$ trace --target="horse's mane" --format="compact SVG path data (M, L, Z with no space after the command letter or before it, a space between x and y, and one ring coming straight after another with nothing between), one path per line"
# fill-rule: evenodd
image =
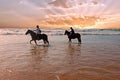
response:
M66 31L67 33L71 33L67 30Z
M68 32L70 31L66 30L64 30Z
M33 30L29 30L28 28L28 32L29 31L32 33L36 34Z
M34 32L32 30L28 29L28 31Z
M30 32L34 32L35 33L33 30L29 30Z

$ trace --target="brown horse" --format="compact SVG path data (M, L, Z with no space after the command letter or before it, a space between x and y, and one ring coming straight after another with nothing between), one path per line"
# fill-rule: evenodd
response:
M70 43L72 38L73 39L77 38L79 43L81 43L81 35L78 33L76 33L70 36L70 32L66 30L65 31L64 35L67 35L69 39L69 41Z
M44 44L48 43L49 45L48 36L45 34L39 34L39 35L35 33L35 32L31 30L27 30L26 34L25 32L26 35L29 34L31 35L32 40L31 39L30 42L31 45L31 41L32 41L34 41L37 46L37 44L36 40L41 40L41 38L44 42Z

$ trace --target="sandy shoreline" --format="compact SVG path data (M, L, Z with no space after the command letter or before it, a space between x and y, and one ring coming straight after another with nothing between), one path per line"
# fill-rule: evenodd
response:
M0 35L0 43L1 41L0 48L0 79L3 80L119 80L120 78L120 63L119 65L120 59L119 61L120 57L119 51L120 52L119 47L120 49L120 43L118 43L120 39L119 35L113 36L98 36L96 35L92 36L86 35L82 36L82 44L80 45L77 44L77 40L75 40L71 43L68 43L66 36L49 36L50 43L50 47L44 47L42 41L39 42L40 46L30 45L29 42L30 37L29 36L19 35Z

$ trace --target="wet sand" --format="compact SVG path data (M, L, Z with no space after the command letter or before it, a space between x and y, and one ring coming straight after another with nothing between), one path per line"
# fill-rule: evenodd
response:
M20 35L0 35L0 80L120 80L120 45L119 40L120 42L120 36L118 35L91 35L83 35L82 38L82 44L78 45L76 40L75 39L72 43L68 43L67 37L63 35L64 36L49 36L50 46L44 46L42 41L38 42L39 46L35 46L34 43L31 46L29 43L30 36Z

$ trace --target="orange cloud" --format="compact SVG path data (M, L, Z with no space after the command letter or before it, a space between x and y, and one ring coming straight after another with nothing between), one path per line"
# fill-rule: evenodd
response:
M56 26L54 25L59 26L64 26L62 25L67 26L65 25L70 26L78 25L83 28L87 26L91 26L95 25L96 22L101 19L101 18L93 16L77 17L71 16L69 18L63 17L65 18L60 17L62 18L52 17L48 18L44 21L45 22L40 24L47 24L47 26L49 25L53 25Z

